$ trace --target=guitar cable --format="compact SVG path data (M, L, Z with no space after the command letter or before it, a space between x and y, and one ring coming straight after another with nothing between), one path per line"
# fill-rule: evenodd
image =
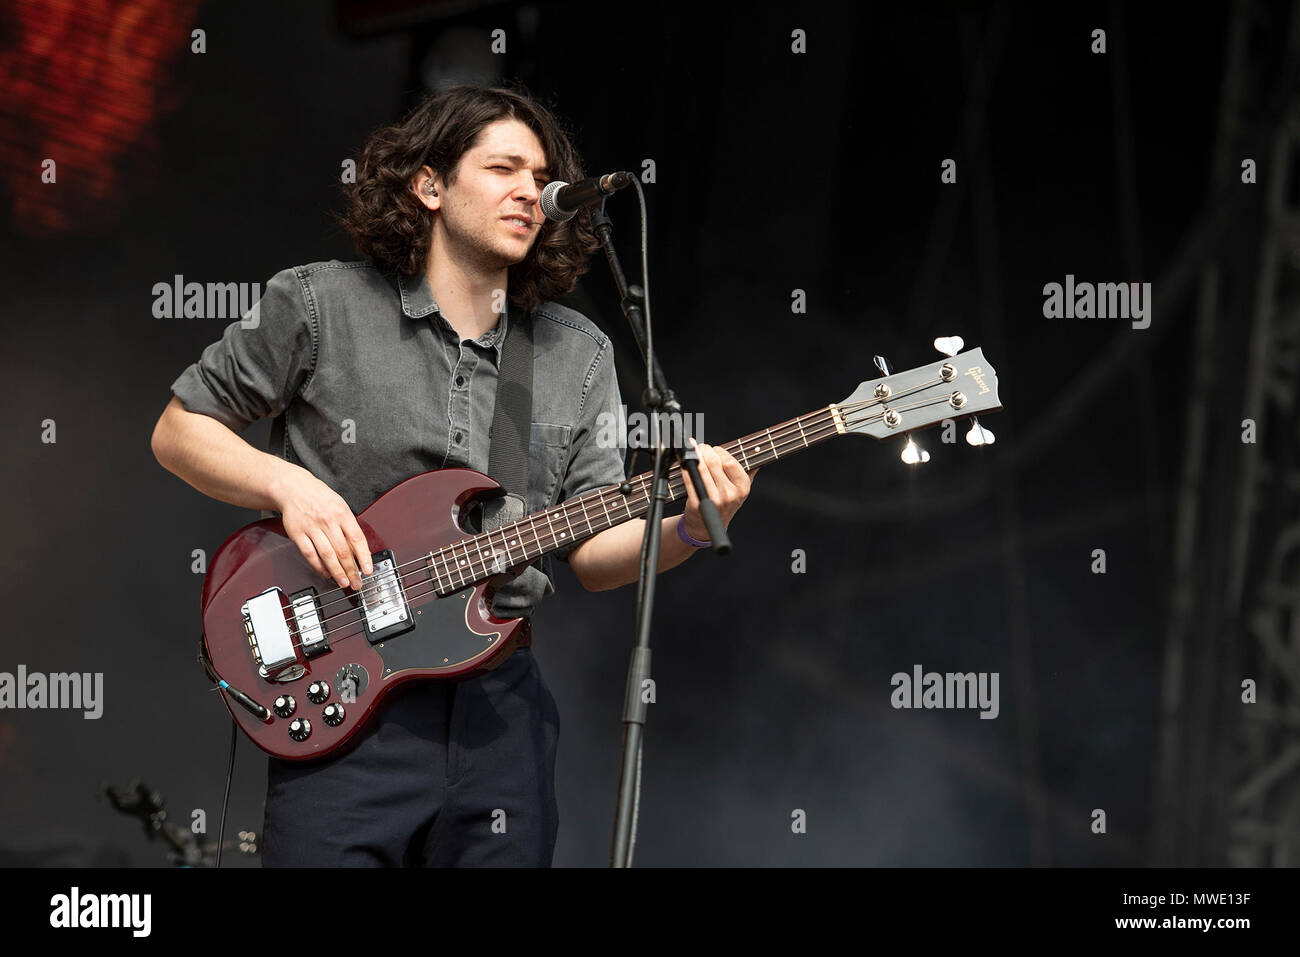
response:
M231 735L229 748L226 779L221 809L216 851L215 868L220 869L224 842L224 836L233 771L238 732L238 726L232 715L231 722ZM242 697L256 706L254 701L246 695L231 687L215 673L202 634L199 640L198 660L211 680L221 689L225 690L238 700ZM258 704L264 715L267 710Z
M231 722L231 735L229 749L226 782L222 802L215 862L214 867L220 869L221 861L224 844L224 836L230 792L233 775L235 752L237 741L237 724L232 717Z
M235 700L261 720L266 721L270 716L269 710L245 693L230 685L216 674L211 664L202 635L199 644L199 652L198 659L211 680Z

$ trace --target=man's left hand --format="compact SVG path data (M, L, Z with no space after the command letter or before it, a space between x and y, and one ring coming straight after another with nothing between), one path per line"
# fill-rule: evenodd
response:
M748 474L734 456L722 448L696 443L695 449L699 459L699 473L707 494L717 507L724 529L749 495L756 469ZM684 528L688 535L699 541L709 541L709 533L699 512L699 500L688 474L683 473L688 502L684 517Z

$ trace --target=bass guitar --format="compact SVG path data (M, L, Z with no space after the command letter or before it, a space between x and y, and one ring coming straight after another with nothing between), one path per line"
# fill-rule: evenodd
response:
M492 669L529 637L527 619L497 619L490 609L496 581L561 546L574 543L649 512L653 482L649 471L480 534L469 534L460 519L476 498L501 493L501 487L487 475L465 468L446 468L415 475L383 494L356 517L372 552L373 570L358 590L342 589L315 573L276 517L255 522L234 533L214 555L202 590L203 659L237 725L265 752L286 761L331 757L354 742L393 690L409 681L464 678ZM978 348L908 371L861 383L847 398L724 445L748 471L836 436L863 433L883 440L963 415L998 410L997 375ZM669 471L671 499L686 496L679 465Z

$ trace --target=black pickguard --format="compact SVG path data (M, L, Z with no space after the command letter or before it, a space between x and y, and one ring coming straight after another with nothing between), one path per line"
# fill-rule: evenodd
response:
M403 670L448 667L477 656L501 637L501 631L478 636L466 626L466 603L474 598L474 587L467 588L416 609L416 627L378 643L373 647L385 663L381 681Z

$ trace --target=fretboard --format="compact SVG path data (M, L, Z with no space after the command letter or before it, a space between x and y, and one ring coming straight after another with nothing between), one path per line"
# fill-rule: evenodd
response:
M621 485L606 486L573 498L557 506L433 551L428 562L439 595L448 595L521 564L525 564L553 551L585 540L602 531L648 513L653 493L653 474L649 470L626 481L631 490L624 494ZM722 445L748 472L836 435L838 431L831 405ZM686 496L680 465L672 465L668 474L670 501Z

